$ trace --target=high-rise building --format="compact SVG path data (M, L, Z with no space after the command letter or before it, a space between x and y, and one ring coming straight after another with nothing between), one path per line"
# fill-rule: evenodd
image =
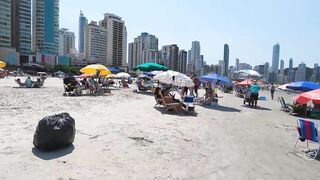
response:
M288 77L288 82L293 82L294 80L294 75L293 64L293 60L291 57L289 61Z
M71 53L75 48L75 37L74 33L69 31L68 29L62 28L59 31L59 55L66 55L71 54Z
M89 64L97 63L105 65L108 65L107 56L107 31L104 27L98 26L97 22L93 21L87 25L85 29L84 47L85 51L85 59L88 63Z
M222 75L227 76L228 76L229 64L229 48L228 44L224 44L224 54L223 58L224 62L224 74Z
M306 81L306 64L302 62L302 63L299 64L298 69L296 72L295 77L295 81Z
M125 23L122 19L122 18L114 14L109 13L105 13L107 14L104 14L104 19L100 21L99 25L103 27L107 30L108 34L107 47L107 65L119 67L121 66L125 66L127 62L126 63L127 37L127 32L126 28Z
M182 73L186 74L187 62L187 51L183 50L181 50L179 51L178 60L178 71Z
M272 72L278 74L279 64L280 47L280 46L281 45L277 44L273 46L273 50L272 63Z
M264 65L264 72L263 77L264 75L264 80L267 81L268 80L269 70L269 65L270 67L269 62L266 62Z
M0 0L0 30L1 28L0 35L0 46L11 47L12 40L11 35L11 0Z
M190 55L190 61L192 62L190 62L192 69L191 67L192 72L198 74L196 75L200 75L201 69L202 71L201 57L201 53L200 42L198 41L193 41L192 44Z
M314 82L318 83L316 82L320 82L320 68L318 63L315 63L314 65L313 72L312 77L311 75L310 81Z
M58 50L59 28L59 0L33 0L33 4L32 6L33 12L32 27L33 25L32 32L32 46L33 52L39 52L45 54L58 55Z
M280 64L280 72L278 76L278 82L282 84L284 83L284 60L281 59Z
M84 15L82 11L80 11L79 22L79 28L78 43L78 52L80 53L84 53L84 40L85 28L88 24L88 20L87 19Z
M12 10L11 27L12 47L16 48L17 52L19 52L24 55L29 55L31 52L31 0L11 0L11 8Z
M238 58L236 58L235 70L238 71L239 71L239 64L240 62Z
M251 70L252 68L253 67L249 64L245 63L239 63L239 70Z
M130 43L129 42L128 48L129 46L128 60L130 69L134 68L136 65L144 63L148 61L152 61L156 62L157 61L159 57L158 48L158 38L157 38L153 35L152 35L145 32L139 36L134 39L134 42Z
M219 60L219 67L218 74L222 76L224 76L225 72L223 71L225 71L225 67L224 60Z
M163 46L161 52L162 50L162 62L170 69L176 71L178 71L178 57L179 47L175 44L171 44L173 45L165 45Z

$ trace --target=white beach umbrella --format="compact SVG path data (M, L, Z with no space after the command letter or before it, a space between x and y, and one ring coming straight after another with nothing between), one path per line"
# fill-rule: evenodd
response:
M252 70L240 70L239 73L242 74L242 75L247 77L248 76L252 76L261 77L262 75L256 71Z
M184 87L193 87L194 85L194 84L191 78L182 73L170 70L163 72L153 77L153 79L157 80L162 83L169 84L171 84L175 86Z
M279 89L285 91L290 89L286 88L288 87L286 86L290 84L283 84L283 85L276 87Z
M153 75L157 75L165 71L161 71L155 70L156 71L152 71L151 74Z
M128 73L122 72L119 73L115 75L117 76L115 77L120 78L127 78L131 77Z

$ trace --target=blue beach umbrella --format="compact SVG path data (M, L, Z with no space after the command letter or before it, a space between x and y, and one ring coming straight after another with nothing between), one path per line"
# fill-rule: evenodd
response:
M220 84L228 86L233 86L233 84L228 78L221 76L217 74L211 74L203 76L202 75L199 79L201 80L199 81L208 82L219 81Z
M317 89L320 89L320 85L312 82L303 81L300 81L291 83L288 85L287 86L288 89L296 90L305 91L309 91Z

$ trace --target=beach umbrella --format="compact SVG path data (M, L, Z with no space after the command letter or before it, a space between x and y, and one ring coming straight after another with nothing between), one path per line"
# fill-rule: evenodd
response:
M251 79L246 79L238 83L236 84L238 85L247 86L253 84L254 81ZM263 85L263 82L261 81L257 81L258 86L259 85Z
M0 61L0 68L2 68L6 67L6 63L4 61Z
M115 78L117 76L114 74L109 74L105 77L108 78Z
M283 85L276 87L279 89L285 91L290 89L286 88L288 87L286 86L290 84L283 84Z
M97 73L97 70L100 71L100 75L103 76L107 76L105 75L111 74L111 73L108 68L107 69L104 65L98 64L92 64L90 65L89 65L81 69L80 68L80 72L84 73L85 74L93 74Z
M186 75L179 72L174 71L170 70L163 72L153 77L154 80L157 80L162 83L169 84L176 86L183 87L193 87L194 85L194 84L191 78Z
M120 78L127 78L131 77L128 73L122 72L121 72L117 74L116 73L115 77Z
M164 71L154 70L156 71L152 71L151 74L153 75L157 75L163 72Z
M247 77L252 76L257 77L261 77L262 75L256 71L252 70L240 70L239 72L242 76Z
M286 86L289 89L295 90L306 91L311 91L316 89L320 89L320 85L312 82L303 81L300 81L291 83L290 84Z
M165 71L169 69L165 66L152 62L146 62L148 63L141 64L134 68L133 70L138 70L150 72L150 71L159 70Z
M316 90L309 91L304 93L302 93L294 97L294 99L297 103L301 104L305 104L309 102L309 101L313 101L316 104L320 104L320 89L316 89Z
M200 81L207 82L219 81L219 85L220 84L228 86L232 86L234 85L228 78L221 76L217 74L210 74L203 76L199 77Z
M33 63L26 63L22 65L22 69L27 72L33 72L31 73L38 72L42 72L46 71L46 68L43 66L39 64Z

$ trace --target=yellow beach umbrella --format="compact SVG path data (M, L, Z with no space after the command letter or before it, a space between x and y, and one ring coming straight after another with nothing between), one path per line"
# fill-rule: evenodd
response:
M2 61L0 61L0 68L2 68L6 67L6 63Z
M104 65L98 64L91 64L93 65L89 65L81 69L80 68L80 72L84 73L85 74L95 74L97 71L98 70L100 71L100 75L103 76L107 76L105 75L111 74L111 73L108 68L107 69Z

